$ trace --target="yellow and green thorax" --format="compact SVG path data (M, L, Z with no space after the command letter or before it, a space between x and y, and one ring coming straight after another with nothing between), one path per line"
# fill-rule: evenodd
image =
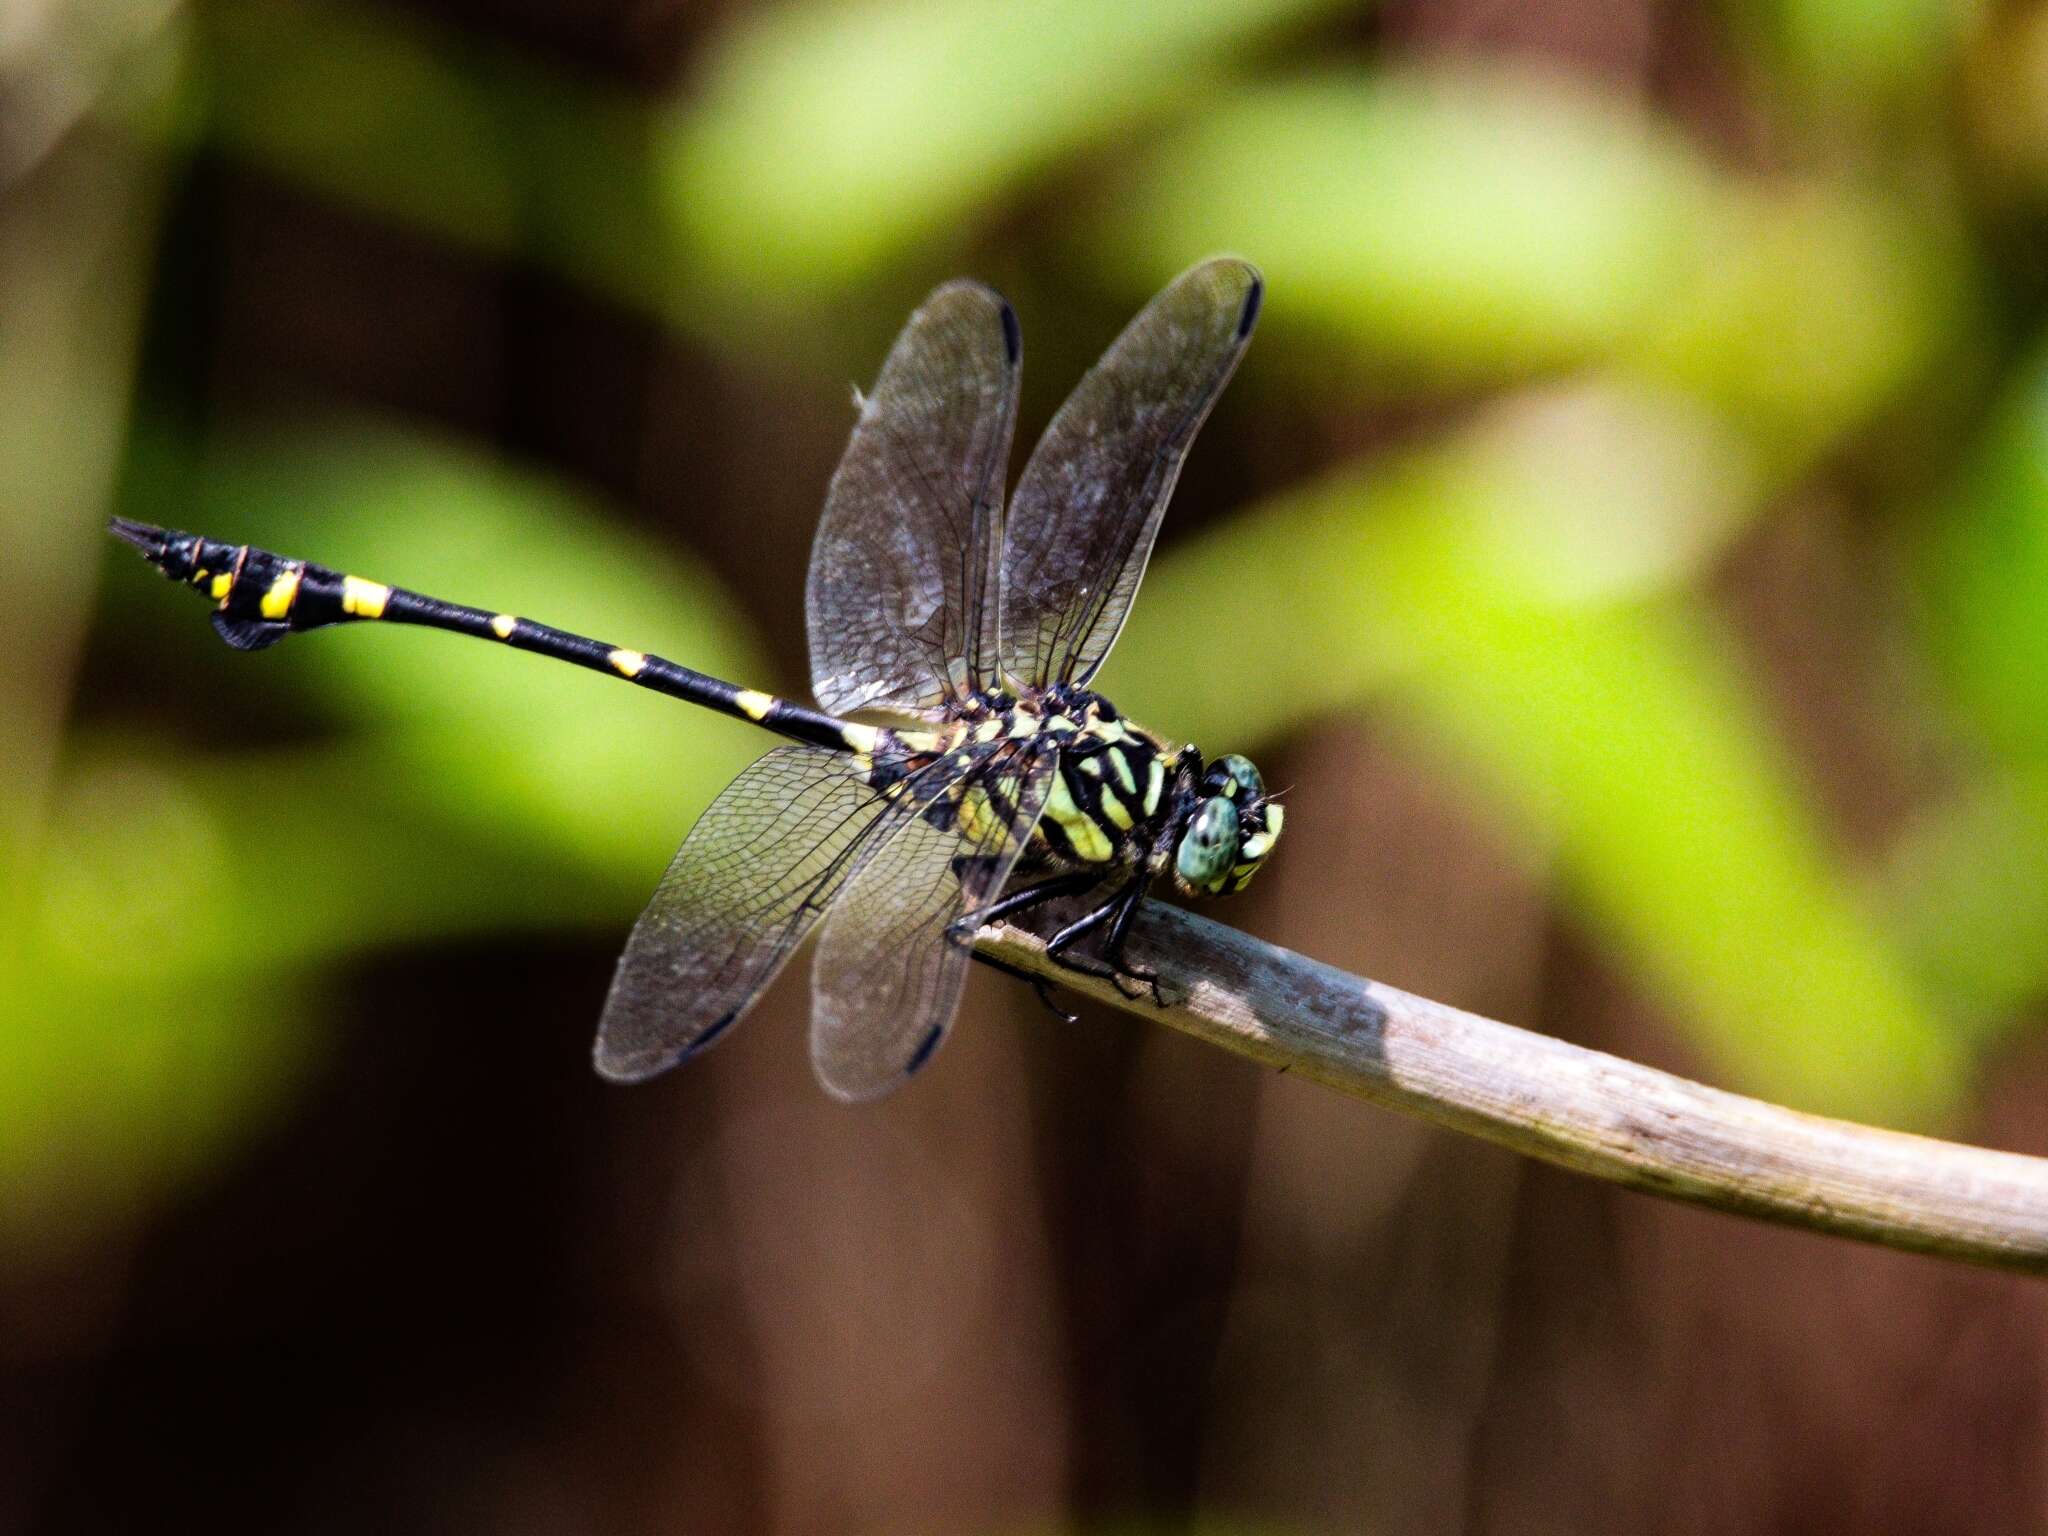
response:
M1078 690L1064 696L983 698L975 711L929 732L892 734L897 745L914 755L911 767L947 756L989 749L1006 739L1050 743L1058 753L1042 814L1031 828L1022 856L1026 866L1049 872L1138 870L1168 874L1189 894L1228 894L1248 884L1281 829L1282 807L1265 799L1255 771L1241 758L1218 760L1243 769L1208 769L1194 748L1176 748L1118 714L1105 698ZM1016 769L997 769L963 778L948 789L941 814L978 846L1001 846L1013 833L1021 781ZM890 793L907 775L901 766L875 772L877 786Z

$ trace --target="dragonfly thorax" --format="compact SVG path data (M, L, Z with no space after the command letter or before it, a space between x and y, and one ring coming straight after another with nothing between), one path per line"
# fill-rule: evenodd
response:
M1125 718L1106 697L1069 684L1046 690L978 692L953 707L950 735L957 749L1000 742L1034 742L1054 748L1058 762L1042 814L1025 850L1023 864L1041 872L1092 872L1107 880L1124 870L1171 878L1184 895L1230 895L1244 888L1270 853L1282 827L1283 808L1268 797L1258 771L1246 758L1232 754L1207 763L1194 747L1177 748Z

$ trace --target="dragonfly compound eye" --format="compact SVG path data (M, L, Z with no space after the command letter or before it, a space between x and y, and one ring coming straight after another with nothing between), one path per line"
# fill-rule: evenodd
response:
M1265 792L1262 779L1255 765L1246 757L1233 753L1220 757L1209 765L1204 775L1203 786L1205 794L1225 796L1242 805L1254 805L1263 800Z
M1176 851L1176 874L1189 890L1213 894L1221 890L1238 858L1239 812L1230 800L1219 796L1204 801L1183 832Z

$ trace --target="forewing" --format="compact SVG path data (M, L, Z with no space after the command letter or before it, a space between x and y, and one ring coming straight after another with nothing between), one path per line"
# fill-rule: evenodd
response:
M913 315L891 350L872 392L864 398L851 441L832 480L812 555L807 604L814 692L823 708L841 714L870 710L929 717L946 698L963 696L993 677L1002 498L1014 423L1022 344L1014 314L1001 296L979 283L956 281L938 288Z
M1010 503L1002 563L1002 666L1018 684L1086 683L1114 643L1139 585L1165 508L1192 439L1238 363L1256 318L1263 286L1256 267L1225 257L1201 264L1178 277L1135 318L1067 400L1036 447Z
M864 781L850 756L804 745L773 749L738 775L691 830L638 922L621 957L599 1028L594 1057L600 1075L633 1082L666 1070L721 1036L770 982L846 881L898 825L886 814L891 803Z
M954 920L998 897L1044 808L1057 762L1056 748L1004 742L978 763L957 785L963 795L992 792L990 813L915 818L862 868L824 928L814 964L812 1059L821 1082L834 1096L851 1101L871 1099L896 1088L930 1059L953 1020L971 956L971 943L949 933Z

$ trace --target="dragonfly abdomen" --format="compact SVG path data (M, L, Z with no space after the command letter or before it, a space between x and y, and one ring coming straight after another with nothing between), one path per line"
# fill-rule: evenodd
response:
M620 677L643 687L764 726L792 739L837 751L873 753L883 733L875 726L840 719L758 690L747 689L650 654L573 633L512 614L452 602L262 550L116 518L111 531L143 552L167 577L193 587L215 602L214 628L229 645L242 650L264 649L293 633L349 622L379 621L432 628L484 639Z

